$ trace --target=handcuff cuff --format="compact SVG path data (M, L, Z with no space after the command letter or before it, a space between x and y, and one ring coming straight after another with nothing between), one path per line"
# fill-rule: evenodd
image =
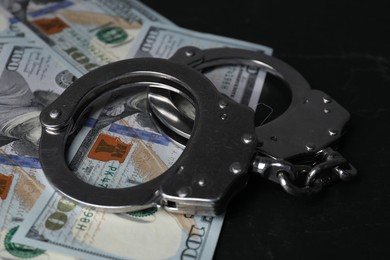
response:
M330 147L341 137L345 125L349 119L349 113L335 101L319 90L312 90L306 80L293 68L279 59L258 52L229 48L222 48L203 50L193 47L182 47L168 60L156 58L138 58L120 61L99 67L78 79L57 99L42 111L40 118L42 126L42 132L40 144L40 161L45 175L54 188L67 197L79 203L112 212L136 211L156 206L160 206L170 212L177 213L207 215L217 215L223 212L231 199L246 186L252 172L278 183L288 192L295 195L316 193L325 186L338 179L348 180L356 175L356 170L346 159ZM169 128L168 134L172 139L186 144L182 154L170 168L159 176L145 183L129 188L110 189L98 187L84 182L70 170L65 158L67 144L93 106L93 101L110 91L120 91L123 86L150 88L150 98L156 93L166 100L170 91L183 96L195 107L195 119L183 127L171 120L169 115L184 118L181 111L171 104L166 108L149 98L150 110L158 126ZM215 87L201 72L207 68L231 64L255 66L282 79L287 84L291 94L291 103L281 116L263 125L255 127L253 110L219 93Z

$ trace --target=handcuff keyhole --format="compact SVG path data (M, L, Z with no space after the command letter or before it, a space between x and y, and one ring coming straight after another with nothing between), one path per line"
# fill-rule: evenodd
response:
M166 207L171 208L172 209L177 208L176 202L171 201L167 201L166 203Z
M272 136L271 135L270 140L274 142L278 141L278 138L276 136Z

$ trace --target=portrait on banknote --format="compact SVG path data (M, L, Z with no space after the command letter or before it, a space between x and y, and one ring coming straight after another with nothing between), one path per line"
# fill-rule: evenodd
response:
M39 116L41 110L56 99L63 90L72 83L75 78L69 71L65 70L54 64L52 55L41 48L33 46L20 45L16 44L12 45L8 44L1 52L1 57L4 62L1 66L0 85L0 132L1 140L3 145L11 141L15 141L13 145L16 152L25 155L36 155L41 131ZM54 67L57 67L55 74L49 74Z
M154 132L158 132L153 122L147 114L148 113L147 96L147 91L143 88L131 87L119 93L113 93L109 98L103 109L95 126L95 128L100 129L108 125L125 117L134 115L138 124L146 131Z

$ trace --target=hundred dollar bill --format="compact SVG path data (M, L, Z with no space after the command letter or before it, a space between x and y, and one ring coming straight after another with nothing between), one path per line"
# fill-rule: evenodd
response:
M0 5L0 43L14 42L18 42L23 43L33 42L40 39L36 35L32 34L30 30L25 26L16 18L7 11Z
M128 91L132 93L125 98L122 92L120 96L113 96L113 102L101 112L97 121L93 123L93 128L83 140L81 144L77 141L73 141L73 145L79 149L71 161L70 166L78 175L82 179L86 182L104 188L121 188L134 186L151 180L158 176L165 171L175 162L182 152L180 148L159 132L155 127L151 118L146 112L146 91L134 92ZM117 118L122 118L114 122Z
M246 42L225 37L202 33L167 25L148 23L143 26L129 54L129 57L148 57L169 58L180 48L186 46L194 46L203 49L222 47L229 47L238 48L261 52L270 55L272 54L272 49L265 46ZM205 74L215 85L220 92L230 97L239 103L247 105L255 110L261 93L266 73L255 68L246 66L229 65L217 68Z
M13 42L3 46L0 56L0 138L2 146L0 152L0 178L2 197L6 202L1 203L0 220L0 259L20 259L36 257L34 259L74 259L74 257L66 257L58 254L12 242L12 238L25 216L34 205L43 191L48 185L41 170L37 157L37 145L40 135L40 125L38 117L42 108L53 100L74 80L74 76L43 46L38 46L31 43L27 45L20 42Z
M122 18L108 14L99 6L88 1L76 0L47 4L46 5L30 4L28 8L27 17L29 23L40 31L45 36L44 39L49 46L75 67L84 73L104 64L110 63L125 57L138 31L141 27L141 20L126 21Z
M141 2L136 0L123 0L119 1L101 0L93 0L93 3L101 6L109 13L121 17L127 21L140 20L160 23L167 24L174 24L169 20L163 16ZM138 14L142 14L142 17L133 17ZM137 13L132 12L135 10Z
M9 207L11 199L11 195L10 197L9 194L13 194L14 189L17 181L18 175L13 174L11 170L7 167L0 164L0 210L1 208L0 215L0 227L3 226L5 217L6 217L6 211L5 209ZM1 152L0 156L2 156Z
M18 231L14 239L25 244L33 244L40 247L55 250L65 254L74 255L84 259L211 259L222 222L222 218L216 218L171 214L161 209L153 209L125 214L112 214L96 211L90 208L84 208L77 205L56 193L52 193L50 197L43 196L24 223Z
M20 145L18 151L22 154L36 154L37 146L40 136L40 128L39 115L41 110L47 105L57 98L75 79L74 74L60 63L56 59L47 48L34 45L26 45L14 43L5 45L2 50L0 56L0 120L0 137L4 139L9 138L20 140L14 145Z
M215 248L223 220L222 216L217 217L187 216L169 213L162 209L153 208L137 212L124 214L112 214L77 205L56 193L48 193L40 201L20 228L14 239L18 242L87 259L211 259ZM130 187L153 179L171 166L181 153L181 148L177 147L155 129L150 117L143 109L146 93L142 92L137 93L131 92L122 100L116 96L111 99L116 100L103 109L97 121L86 123L84 129L88 134L79 134L70 149L76 149L70 166L78 176L86 182L104 188Z
M13 237L24 219L48 185L40 168L35 158L21 157L13 153L12 145L6 145L0 148L0 240L0 259L21 259L32 258L38 260L55 260L59 259L64 260L76 259L72 257L53 252L12 242Z
M205 249L204 253L201 255L205 255L204 256L208 254L212 255L218 236L220 230L221 219L219 223L216 219L213 223L213 225L207 225L212 228L208 229L207 238L208 243L204 244L201 249ZM13 144L12 142L12 149L18 150L16 151L18 152L16 153L25 155L28 154L26 146L23 146L22 145L23 149L18 149L21 147L14 145L18 142L14 142ZM191 235L191 239L197 234L195 231L190 232L188 231L196 228L196 226L195 225L193 229L191 225L185 225L190 228L185 229L184 234L187 234L187 239L190 233ZM195 252L193 248L186 248L186 246L183 250L184 254L198 254L199 250L199 248L196 248ZM40 86L38 85L45 86L45 87L49 85L52 86L51 84L37 84L40 82L35 80L37 79L30 78L28 82L29 83L33 84L35 86ZM4 60L11 60L6 58L8 57L5 53L12 53L11 48L12 47L8 47L9 52L4 52L3 54ZM22 88L24 89L23 93L30 97L29 91L25 90L28 88ZM154 135L147 134L145 134L140 135L144 137L144 140L146 136L152 136ZM141 158L141 160L146 158L145 157L141 157L146 154L141 152L140 154ZM27 55L27 56L22 55L21 59L22 58L32 57L31 55ZM182 220L184 221L180 221L180 223L188 223L186 222L193 223L190 221L186 221ZM26 118L30 118L31 114L29 115L25 115ZM35 46L25 46L26 48L29 47L37 47ZM21 64L29 64L31 63L25 62ZM8 82L12 82L12 79L11 81L5 80L3 81ZM29 102L33 104L40 102ZM20 85L25 87L26 84L22 84ZM135 149L139 146L135 145L134 147ZM56 94L57 91L51 91ZM10 132L14 133L14 131L8 131L6 132ZM17 97L16 99L15 97L15 101L18 101ZM211 250L206 248L211 247ZM22 75L22 79L24 76L26 75ZM26 107L30 108L30 105ZM39 138L35 138L36 141ZM188 240L191 241L187 243L190 243L192 240ZM34 119L35 117L36 113L35 115L34 113ZM39 70L42 71L46 71L44 70ZM17 109L17 106L14 108ZM147 153L146 153L147 156L149 154ZM4 68L6 68L5 66L4 64ZM145 149L148 147L144 147ZM104 182L107 180L103 180ZM20 58L19 56L16 57ZM54 72L53 74L50 75L54 75ZM161 213L164 214L165 212ZM3 63L6 64L6 62ZM34 89L34 87L31 88ZM138 133L140 133L139 130ZM177 218L177 216L174 217ZM185 233L186 230L187 233ZM24 67L19 67L22 68ZM21 161L20 159L19 162ZM28 220L27 223L29 222ZM109 221L108 224L110 223ZM217 224L220 223L219 225Z
M56 1L37 4L33 2L29 3L25 12L26 19L23 21L36 31L40 36L51 48L82 73L85 73L99 66L128 57L128 52L143 23L149 19L167 22L169 21L136 1L106 1L67 0L59 2Z
M24 23L17 17L13 15L6 10L1 6L7 2L9 8L13 6L18 4L19 2L15 3L14 1L0 1L0 18L1 22L0 37L0 50L6 43L13 43L29 45L33 44L43 49L53 57L53 59L67 67L72 73L78 77L82 75L77 69L72 66L64 59L55 52L39 37Z
M53 80L44 81L45 79L44 74L31 73L27 68L41 68L36 70L43 72L48 69L38 65L46 64L47 60L49 60L50 55L44 55L44 52L40 54L42 56L38 63L32 62L37 60L33 58L40 55L36 55L41 49L35 46L25 46L13 45L7 47L2 54L1 60L4 60L2 70L6 71L11 68L18 68L13 71L17 74L17 78L24 78L23 84L19 84L19 81L17 85L23 86L23 88L15 92L18 94L22 93L22 96L26 96L30 98L30 102L25 103L31 104L40 103L38 102L31 102L31 94L30 92L34 93L42 88L53 88L50 93L54 94L53 98L55 98L62 89L55 85ZM138 171L141 172L141 171L146 172L151 169L158 169L154 166L158 165L160 168L164 166L161 162L161 159L157 157L153 159L155 159L156 163L149 163L145 161L151 153L154 157L157 150L158 153L158 148L154 152L152 148L151 151L153 152L148 152L148 146L145 146L140 140L138 143L134 140L134 147L133 153L136 158L138 155L138 159L139 164L145 163L142 167L138 167ZM186 237L182 234L186 234L189 242L186 243L197 243L198 241L194 240L194 235L197 239L197 234L196 227L202 228L197 225L192 225L193 220L182 217L180 218L177 216L173 216L173 218L179 226L178 227L183 233L177 232L175 234L180 234L182 235L176 239L181 241L188 241L183 237ZM205 250L202 255L212 254L215 246L220 229L222 221L215 220L211 223L207 224L207 235L207 239L208 243L206 243L200 248ZM28 149L28 144L20 145L15 145L19 142L14 142L9 145L10 149L4 151L6 154L10 155L13 153L18 153L17 160L18 164L34 164L38 169L39 165L38 160L35 158L26 156ZM138 137L139 135L141 140L154 140L154 143L159 144L157 143L167 144L166 140L164 141L162 137L153 132L149 132L134 131ZM200 247L195 250L192 248L188 248L184 246L180 252L179 251L175 252L178 254L181 253L185 255L190 254L198 254ZM123 127L125 126L128 131L129 127L125 125L116 124L113 128L108 129L109 134L120 132ZM7 216L14 220L18 220L13 216L17 216L15 211L7 211ZM18 196L20 200L26 200L25 196L30 196L29 199L35 199L39 196L32 196L25 194L21 194L23 195ZM48 74L52 76L56 75L54 68L56 68L55 64L51 64L52 73ZM10 243L15 246L15 245L27 247L24 244L16 243L16 245L12 239ZM16 82L14 77L9 80L4 80L4 82ZM112 116L114 115L111 109L107 109L107 113ZM50 194L50 186L45 186L45 190ZM173 159L173 155L164 159L168 161ZM13 226L10 230L12 229L12 236L16 229L16 226ZM107 179L101 179L102 183L106 185ZM20 101L19 98L21 97L15 97L12 101ZM28 118L32 117L26 113L22 115ZM139 182L147 177L144 177L139 180L135 180L135 182ZM95 255L95 247L90 255ZM144 251L140 252L138 250L138 255L146 253ZM108 224L107 225L111 226L111 221L109 221L104 223ZM107 178L112 173L103 172L103 174L108 174ZM164 216L165 212L164 211L160 214L159 212L158 216L162 214ZM15 109L21 104L15 104ZM115 167L111 167L109 170L113 171ZM41 255L46 258L47 254L46 253ZM151 229L158 229L154 225ZM37 254L42 251L39 250L34 253ZM36 77L29 78L30 74ZM38 173L36 173L31 176L38 176ZM134 180L134 175L132 179L130 176L129 180ZM14 64L8 63L11 61L16 63ZM127 100L126 101L127 104L132 103ZM172 244L173 248L175 248L176 244ZM126 167L131 167L131 165L127 164ZM27 223L31 222L28 219L26 222ZM186 228L183 228L179 225L182 225ZM2 73L2 75L6 75L6 73ZM26 108L30 108L29 104ZM39 113L39 109L35 112ZM13 203L11 204L15 205L18 203ZM36 246L32 248L40 248ZM140 119L139 124L142 124ZM184 242L180 245L185 245ZM50 249L46 252L51 252ZM29 248L33 251L35 249ZM23 105L19 108L22 109ZM33 152L32 155L36 155ZM209 246L212 249L208 249ZM69 253L67 250L65 253ZM88 257L83 259L89 259ZM170 223L173 224L172 220ZM16 49L18 51L15 53ZM168 254L172 253L172 249L170 253ZM42 80L43 82L38 81ZM152 178L153 176L148 177ZM174 219L178 219L177 221ZM107 234L103 234L104 236ZM181 240L178 238L182 238ZM7 131L10 132L14 131ZM201 235L204 236L205 234ZM7 236L10 237L11 235ZM26 75L24 73L25 71Z

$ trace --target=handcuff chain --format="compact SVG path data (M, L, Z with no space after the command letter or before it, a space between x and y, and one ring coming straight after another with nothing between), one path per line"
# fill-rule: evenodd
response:
M254 161L253 166L253 171L259 174L263 177L272 181L279 183L286 192L293 195L308 195L319 192L326 186L339 179L346 181L351 180L357 173L356 169L339 153L330 148L319 151L315 156L317 160L312 166L308 165L293 164L285 160L269 158L270 157L257 156Z

